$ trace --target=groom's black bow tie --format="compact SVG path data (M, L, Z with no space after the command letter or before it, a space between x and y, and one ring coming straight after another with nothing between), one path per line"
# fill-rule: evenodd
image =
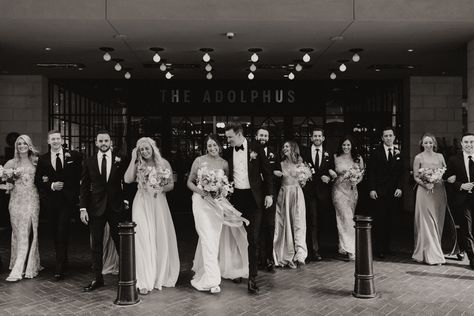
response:
M243 144L239 146L235 146L234 149L235 151L239 151L240 150L244 151L244 147Z

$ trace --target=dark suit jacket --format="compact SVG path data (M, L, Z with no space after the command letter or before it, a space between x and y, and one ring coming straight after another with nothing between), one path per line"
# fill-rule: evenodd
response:
M82 155L78 152L70 150L63 150L63 164L64 164L62 172L57 172L53 167L51 163L51 153L49 152L40 156L35 175L35 183L39 191L41 198L48 208L53 203L66 203L71 206L77 205L79 197ZM58 181L64 182L63 190L59 191L53 191L51 188L51 184Z
M268 195L273 195L272 171L269 162L261 145L255 142L251 143L247 141L249 148L247 149L248 169L248 174L251 190L259 208L264 209L264 197ZM233 179L233 155L234 147L228 147L224 152L224 159L228 160L229 168L229 179ZM256 155L255 159L251 159L251 154L254 155Z
M474 199L474 193L468 193L468 191L460 190L461 184L469 182L468 177L466 167L465 168L463 153L461 153L451 157L448 161L447 170L443 176L445 179L453 175L457 176L456 177L456 181L451 185L453 189L452 191L453 195L452 199L454 206L456 210L461 210L471 205ZM472 178L470 182L474 181Z
M89 214L96 216L102 216L107 208L112 211L119 212L123 210L124 206L123 200L127 200L122 187L124 174L128 165L124 158L112 153L112 164L110 174L106 183L101 176L96 153L85 160L83 166L81 179L80 196L80 208L86 208Z
M371 154L367 167L369 191L375 190L378 196L393 196L396 189L402 189L402 161L400 153L394 155L391 163L388 162L383 145L376 147Z
M334 162L333 155L323 149L321 164L318 170L313 164L311 149L312 145L307 148L303 148L301 154L303 161L307 163L310 167L313 173L312 180L307 182L304 188L303 187L305 195L316 195L317 198L321 200L326 200L330 199L330 184L324 183L321 179L322 176L325 175L329 177L329 170L332 169L334 170Z
M269 147L267 147L267 154L266 156L269 163L272 174L273 183L274 197L276 199L281 185L281 179L280 177L276 177L273 173L273 171L278 170L282 171L281 170L280 158L279 158L278 154ZM274 204L277 204L275 199Z

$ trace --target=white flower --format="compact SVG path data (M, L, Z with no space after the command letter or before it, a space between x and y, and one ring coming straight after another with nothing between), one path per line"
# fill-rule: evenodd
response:
M121 158L117 156L115 158L115 163L120 163L121 162Z
M329 157L329 156L328 152L324 152L324 157Z
M251 161L257 158L258 154L254 151L251 151L250 156L250 161Z
M50 179L46 176L43 176L42 179L44 183L48 182L49 180Z
M64 154L65 158L71 158L71 154L68 152L67 152Z
M272 153L270 153L269 156L270 159L273 159L274 158L274 154Z

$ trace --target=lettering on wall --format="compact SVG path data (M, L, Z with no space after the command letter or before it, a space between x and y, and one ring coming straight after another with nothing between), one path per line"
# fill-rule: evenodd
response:
M187 89L159 89L161 103L167 104L172 103L192 103L215 104L278 104L292 104L296 102L296 94L294 90L290 89L265 89L259 90L253 89L249 90L237 89L209 89L196 91Z

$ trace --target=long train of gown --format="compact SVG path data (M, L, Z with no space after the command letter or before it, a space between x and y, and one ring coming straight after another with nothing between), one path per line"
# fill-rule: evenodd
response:
M273 244L273 255L276 266L285 266L296 261L304 263L307 256L306 235L306 209L303 191L299 184L283 184L279 192L276 208L275 224L275 228ZM283 182L286 179L284 175Z
M437 183L434 187L432 194L422 186L418 186L416 195L415 218L414 216L415 228L415 249L412 258L419 262L424 262L430 264L440 264L446 262L443 254L453 254L456 250L456 233L454 221L447 205L447 197L445 188L443 183Z
M16 180L11 195L9 205L10 219L12 228L11 247L11 254L9 267L11 271L8 278L15 279L28 278L32 278L36 277L41 269L40 261L38 239L38 232L39 214L40 208L38 191L34 183L35 167L25 168L20 178ZM30 244L30 234L33 236Z
M133 220L137 225L135 239L136 250L135 254L136 260L136 266L137 288L150 291L154 288L161 290L163 286L166 287L174 287L179 276L180 266L176 236L174 227L168 204L164 193L157 193L155 198L154 192L145 188L140 188L140 185L134 200L132 210L132 216Z
M248 266L248 244L246 231L243 224L248 222L226 199L216 200L209 198L204 199L198 194L194 193L192 197L193 207L193 212L196 230L199 236L192 269L196 273L191 281L192 286L201 291L207 291L220 284L221 278L233 279L241 277L246 279L249 273Z

